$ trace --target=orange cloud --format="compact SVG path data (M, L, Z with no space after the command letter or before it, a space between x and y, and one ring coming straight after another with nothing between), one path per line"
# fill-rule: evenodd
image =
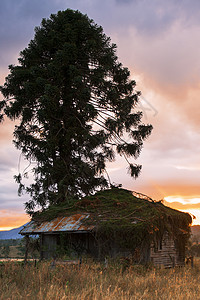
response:
M159 177L157 181L157 182L150 179L146 181L144 177L143 179L141 174L141 179L139 178L134 182L130 180L129 181L127 185L123 185L127 188L146 194L152 198L156 200L164 199L165 197L173 195L173 196L180 197L196 198L200 197L200 190L199 185L193 185L189 183L184 182L180 183L177 179L177 183L175 182L163 182L159 182ZM145 173L144 176L145 178Z

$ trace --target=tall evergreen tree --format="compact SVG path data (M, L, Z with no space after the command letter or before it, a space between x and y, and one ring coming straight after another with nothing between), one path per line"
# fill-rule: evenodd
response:
M4 86L1 86L1 91L4 96L4 100L0 102L1 116L1 122L5 115L12 120L19 119L19 125L15 126L14 135L14 141L15 145L31 163L34 162L33 172L34 176L34 183L27 187L23 185L22 174L16 176L20 193L24 190L30 194L31 198L26 204L26 210L31 213L37 204L43 208L47 205L64 201L67 197L88 194L99 188L107 186L108 182L105 175L106 161L113 161L116 152L124 156L128 163L131 176L137 177L141 169L140 165L133 164L128 161L129 157L137 158L141 150L144 140L151 132L153 126L141 124L142 112L135 112L134 109L139 99L139 92L134 91L136 81L130 80L130 71L119 63L116 54L116 47L104 33L102 28L80 12L68 9L51 15L49 19L43 19L40 27L36 27L34 39L30 41L28 47L21 51L17 66L9 65L10 72L6 79ZM129 142L125 141L129 136Z

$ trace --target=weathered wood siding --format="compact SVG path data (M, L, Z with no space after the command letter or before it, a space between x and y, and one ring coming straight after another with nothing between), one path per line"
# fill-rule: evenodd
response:
M49 234L43 234L42 237L41 258L48 259L49 259L55 256L56 255L57 243L57 235Z
M173 267L177 265L180 266L180 265L184 265L184 253L182 256L178 251L176 247L174 239L173 239L166 234L165 234L162 240L163 241L158 241L156 245L153 243L151 244L150 255L150 261L155 265L163 265L166 267Z
M132 252L128 249L121 249L118 244L112 241L104 241L102 240L98 241L92 234L88 233L65 233L62 237L62 244L60 234L42 234L41 239L41 258L48 259L57 255L57 252L61 244L67 248L73 257L79 257L84 254L89 254L94 257L99 259L103 259L107 256L114 258L118 256L126 257L130 256ZM167 234L165 234L162 239L162 241L158 241L155 243L146 243L138 250L138 254L134 259L135 262L140 263L146 263L151 262L155 265L162 265L166 267L172 267L178 265L184 265L185 255L185 243L182 247L178 252L175 241Z

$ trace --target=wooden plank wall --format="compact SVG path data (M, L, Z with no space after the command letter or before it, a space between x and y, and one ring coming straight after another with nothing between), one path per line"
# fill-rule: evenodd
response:
M166 234L165 234L163 238L162 242L160 245L160 241L157 245L154 245L154 243L152 243L150 251L150 258L151 262L155 265L163 265L166 267L173 267L177 265L184 265L184 262L181 262L179 259L179 254L176 249L175 246L174 240L171 238Z

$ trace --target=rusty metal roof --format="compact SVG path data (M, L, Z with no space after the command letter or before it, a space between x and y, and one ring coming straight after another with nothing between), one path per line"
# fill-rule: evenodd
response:
M46 221L39 224L38 224L34 221L29 222L19 233L23 235L29 234L29 235L33 234L33 235L41 233L46 233L67 232L86 232L90 231L95 228L93 227L95 226L89 226L83 223L83 221L87 220L90 216L89 214L74 214L76 215L62 217L58 217L50 221Z

